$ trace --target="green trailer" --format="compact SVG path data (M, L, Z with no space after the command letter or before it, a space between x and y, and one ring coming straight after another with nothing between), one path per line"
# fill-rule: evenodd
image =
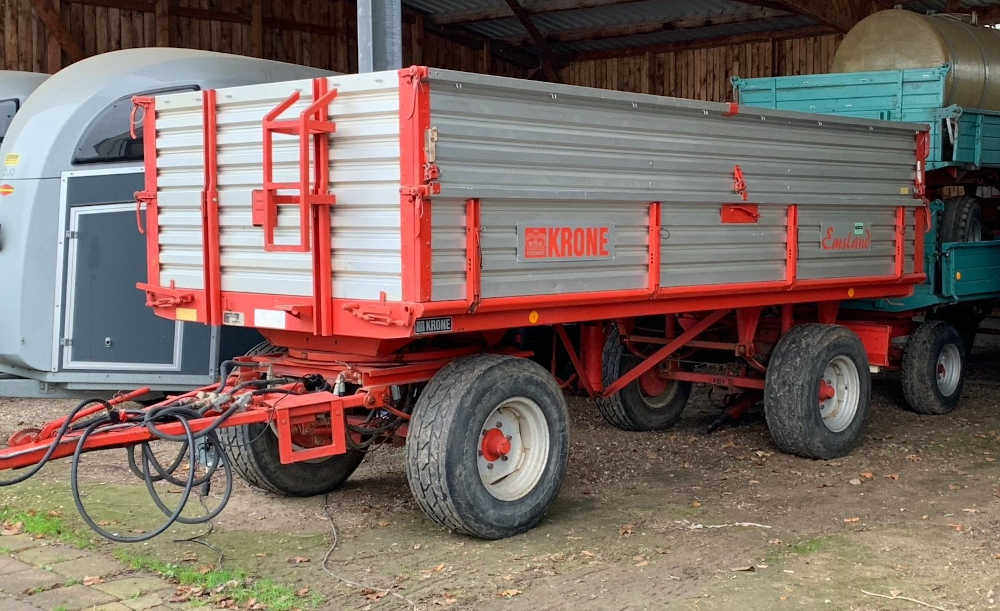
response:
M918 411L941 414L956 405L966 358L982 319L991 312L1000 294L1000 239L997 189L1000 185L1000 112L945 104L950 66L944 66L878 71L753 78L733 77L734 99L741 107L753 107L930 124L929 154L926 161L930 227L925 237L924 262L928 280L906 298L853 301L843 305L867 319L873 318L892 328L892 350L897 353L908 403ZM955 351L951 338L961 338L961 350Z

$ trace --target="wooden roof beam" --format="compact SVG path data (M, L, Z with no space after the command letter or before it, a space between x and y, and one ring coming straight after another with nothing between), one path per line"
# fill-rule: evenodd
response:
M84 55L83 49L73 37L65 25L58 10L47 0L31 0L32 10L43 23L49 35L53 37L67 57L69 64L83 59Z
M518 0L505 0L512 12L524 28L528 33L540 57L541 63L541 67L547 79L552 82L558 82L560 80L556 71L554 58L547 41L532 21L529 13L520 5Z
M649 53L664 53L755 42L762 42L833 34L837 31L827 25L813 25L799 28L702 39L664 44L649 45L608 50L583 52L572 56L571 61L578 61L642 55Z
M548 42L571 42L585 40L597 40L663 31L687 30L726 24L750 24L757 23L766 24L768 20L785 15L784 12L761 7L748 10L737 13L669 20L659 20L628 24L582 28L553 32L544 36ZM511 44L525 44L527 40L522 37L502 39Z
M549 13L639 2L645 0L520 0L520 5L527 11L533 14ZM480 9L473 9L440 14L431 16L435 23L446 25L465 24L473 22L510 18L514 16L508 7L499 6Z
M737 0L742 3L782 10L809 17L820 23L831 27L842 32L847 32L856 23L873 12L873 4L871 0Z

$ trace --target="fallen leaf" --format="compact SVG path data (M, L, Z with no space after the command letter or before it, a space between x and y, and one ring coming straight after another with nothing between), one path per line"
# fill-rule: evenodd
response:
M848 523L856 523L860 521L860 517L851 517L849 518L844 518L843 522Z
M858 478L851 478L848 483L855 486L861 485L862 481Z
M874 478L874 474L871 472L862 472L858 474L864 479L869 480L870 480Z
M435 605L440 606L451 606L457 602L457 598L449 593L443 593L441 599L434 602Z
M105 580L99 576L87 576L83 578L82 583L85 586L90 586L104 583Z
M292 564L299 564L311 562L310 558L301 556L294 556L296 557L288 558L288 562Z
M499 593L500 597L508 599L514 598L522 593L522 591L515 589L507 589Z
M746 566L733 567L730 571L739 572L754 572L757 568L753 565L744 565Z
M899 474L897 473L890 473L883 476L886 478L892 480L898 480L899 478Z
M692 507L697 508L702 506L702 504L700 501L696 500L693 500L691 504Z
M948 523L948 526L955 530L957 532L962 532L964 527L959 523Z
M208 565L204 565L198 568L198 570L199 574L206 575L212 572L213 571L213 567Z
M894 589L890 589L889 592L890 596L894 598L897 597L903 593L903 591L902 590Z
M363 588L360 593L367 599L373 601L377 601L385 597L388 592L383 590L377 590L370 588Z
M974 508L963 508L962 510L963 512L972 513L978 513L979 511L978 509Z
M619 532L620 536L628 537L633 534L634 525L630 523L629 524L625 524L620 527Z
M591 558L595 557L595 555L592 551L586 550L581 550L580 555L584 557Z
M310 590L310 588L308 587L304 587L299 589L295 592L296 596L300 597L304 597L309 594Z
M649 561L647 560L643 560L634 564L635 567L643 567L649 565Z
M377 522L376 521L376 525L381 528L383 528L387 527L391 525L391 522L386 520L381 520Z
M956 484L948 484L948 489L953 491L962 489L961 488L961 486Z
M12 536L22 534L24 530L22 522L17 522L5 521L0 527L0 535L5 536Z
M413 550L417 550L421 549L421 544L417 543L418 544L414 544L412 548Z
M182 603L189 602L191 597L191 593L189 590L182 588L178 588L174 593L168 600L168 602L173 603Z
M258 558L264 558L268 555L265 553L255 553L254 556Z
M60 517L63 515L61 511L57 510L49 510L46 515L49 517Z
M906 459L912 462L919 462L921 461L921 457L915 454L911 454L906 456Z
M735 448L737 444L731 439L724 443L721 447L722 449Z
M995 553L993 557L996 560L1000 560L1000 553Z

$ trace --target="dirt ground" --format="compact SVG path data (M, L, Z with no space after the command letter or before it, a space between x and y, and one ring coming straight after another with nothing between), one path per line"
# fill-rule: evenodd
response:
M942 609L992 609L1000 592L1000 341L989 337L977 343L960 410L946 417L919 416L902 409L900 394L891 375L875 379L873 412L863 444L850 457L817 462L781 454L775 449L759 413L708 436L704 431L720 410L704 388L697 390L679 426L666 433L622 433L603 422L588 400L570 397L573 442L568 477L548 517L534 531L504 541L486 542L448 534L425 519L410 497L399 450L381 449L370 455L344 488L330 496L330 509L340 537L327 573L320 567L331 537L321 498L283 499L238 485L232 500L205 540L225 552L225 564L323 595L329 609L407 608L412 600L419 608L536 609L814 609L912 609L916 603L867 595L906 596ZM83 465L87 505L108 528L145 527L157 514L140 483L128 476L123 451L87 455ZM0 490L0 506L61 511L68 521L78 523L68 489L68 465L62 460L28 483ZM199 532L197 527L176 527L154 542L128 548L169 562L215 563L212 549L173 540ZM0 434L65 413L74 402L0 399ZM382 596L380 588L391 588L395 595Z

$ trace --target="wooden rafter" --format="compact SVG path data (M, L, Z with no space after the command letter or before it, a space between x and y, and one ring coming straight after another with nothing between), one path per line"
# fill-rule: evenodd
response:
M539 55L541 63L541 68L547 79L553 82L558 82L559 78L556 72L555 63L552 52L545 38L532 21L529 13L520 5L518 0L505 0L510 9L514 15L528 33Z
M527 11L532 14L550 13L612 5L635 3L646 0L520 0L519 4ZM444 25L460 24L506 18L510 18L512 14L507 7L499 6L491 6L487 8L457 11L434 15L433 19L437 23Z
M856 23L871 13L873 8L871 0L737 0L742 3L782 10L809 17L822 24L832 27L841 32L846 32Z
M571 57L572 61L599 59L640 55L651 53L662 53L682 51L702 48L717 47L754 42L760 42L826 35L836 33L833 28L823 25L816 25L776 31L763 32L693 40L673 43L579 53Z
M665 20L661 19L627 24L580 28L548 33L545 39L550 42L569 42L585 40L597 40L663 31L686 30L726 24L766 24L766 20L784 14L767 8L753 8L738 13L701 17L690 17L679 19ZM523 38L504 38L505 42L513 44L523 44L527 41Z
M66 27L59 13L49 0L31 0L31 6L34 13L44 24L49 35L57 41L59 46L66 55L70 63L78 61L84 57L84 53L79 43L75 40Z

